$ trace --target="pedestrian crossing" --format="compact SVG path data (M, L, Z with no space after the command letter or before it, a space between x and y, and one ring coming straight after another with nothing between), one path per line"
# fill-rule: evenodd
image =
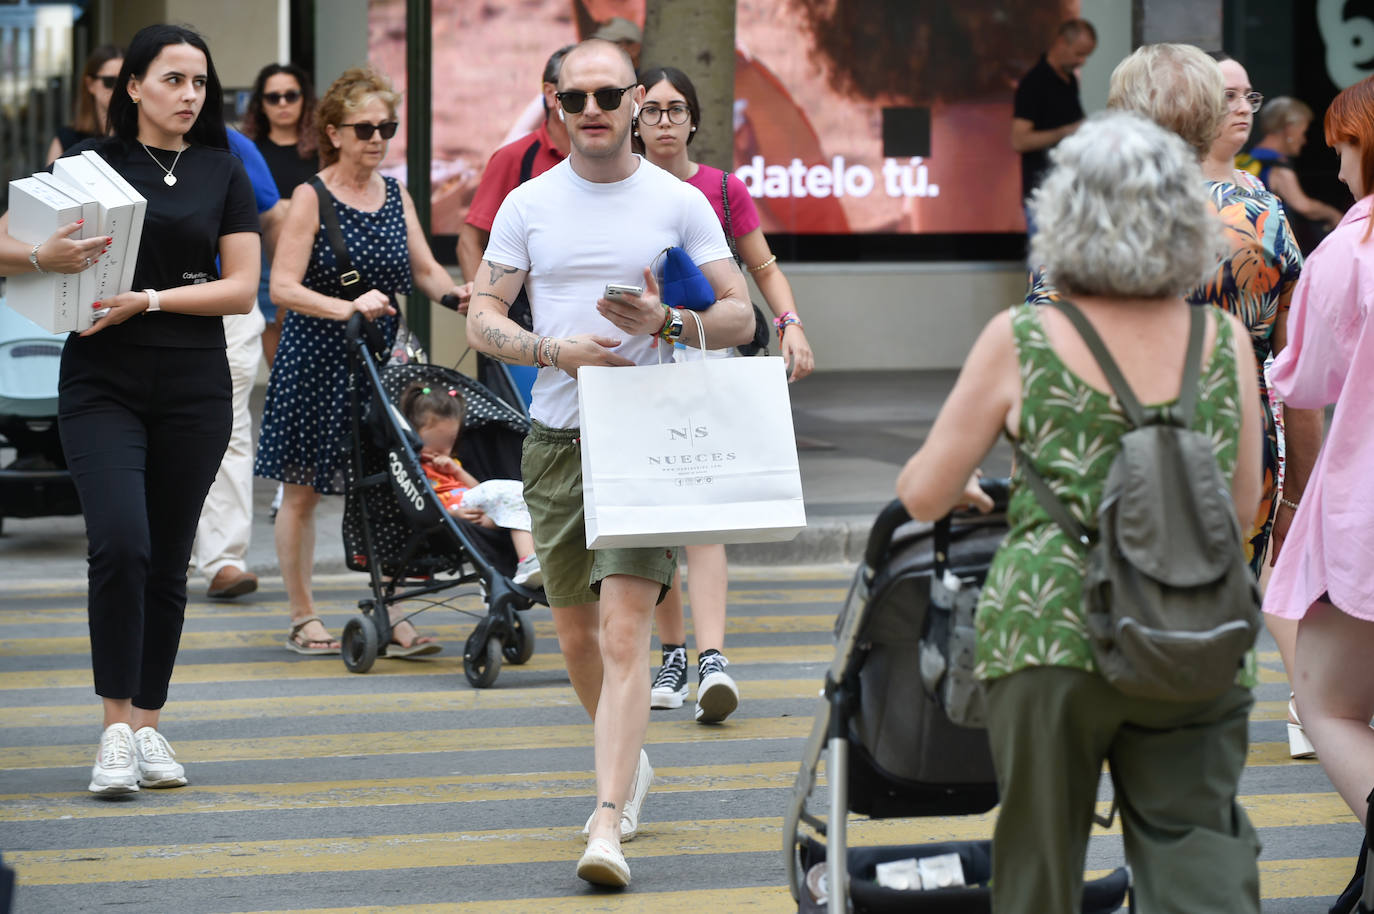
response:
M193 599L163 726L192 782L184 788L100 801L83 790L99 730L99 706L91 692L83 595L68 584L31 582L0 595L0 851L18 873L19 914L115 907L152 912L303 911L487 912L792 911L781 859L783 817L832 647L831 630L849 581L845 568L733 570L726 650L743 695L740 710L721 726L694 724L691 700L679 710L653 712L646 746L656 770L639 838L625 847L635 880L628 893L606 894L579 882L572 871L582 846L579 830L593 803L589 725L567 682L547 609L533 611L536 654L525 666L504 666L494 689L473 690L462 674L461 649L472 622L448 612L426 612L416 624L446 645L443 654L418 660L381 660L367 675L348 674L338 657L297 657L282 649L287 608L278 583L234 604ZM1349 879L1360 829L1316 764L1288 759L1284 725L1287 690L1273 642L1264 642L1242 801L1266 845L1260 869L1267 914L1321 910ZM852 844L900 844L985 838L993 825L989 816L850 822ZM362 578L341 576L320 582L320 613L337 632L365 593ZM1088 870L1108 871L1122 860L1119 826L1094 834ZM474 595L458 601L462 609L481 611Z

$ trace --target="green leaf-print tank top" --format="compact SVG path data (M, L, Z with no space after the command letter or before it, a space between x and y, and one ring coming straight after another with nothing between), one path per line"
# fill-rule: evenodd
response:
M978 676L992 680L1032 666L1060 666L1096 672L1080 600L1087 553L1044 512L1018 470L1013 479L1007 517L1010 531L992 561L978 607ZM1114 398L1089 386L1062 362L1048 341L1036 305L1020 305L1012 309L1012 329L1018 352L1022 397L1018 438L1035 466L1078 521L1093 531L1107 473L1129 426ZM1240 424L1239 393L1232 329L1222 312L1216 311L1217 338L1200 377L1201 389L1192 428L1210 436L1224 478L1231 479L1235 471Z

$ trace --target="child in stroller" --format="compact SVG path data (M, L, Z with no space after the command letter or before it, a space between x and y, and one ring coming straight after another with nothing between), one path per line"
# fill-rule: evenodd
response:
M519 480L495 479L480 482L463 468L456 456L459 435L466 408L465 401L459 389L433 387L423 381L416 381L407 388L401 398L401 410L422 442L420 457L422 468L446 511L480 527L507 529L519 560L513 582L535 588L542 586L542 575L530 530L531 520L522 495L523 485Z

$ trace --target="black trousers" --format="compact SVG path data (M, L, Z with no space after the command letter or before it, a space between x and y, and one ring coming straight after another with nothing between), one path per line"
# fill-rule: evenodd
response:
M67 462L81 501L88 538L88 609L95 692L104 698L131 699L136 707L155 711L165 704L184 619L187 570L201 507L227 447L231 426L231 383L225 350L140 346L106 342L100 334L87 338L70 335L62 356L59 390L59 430Z

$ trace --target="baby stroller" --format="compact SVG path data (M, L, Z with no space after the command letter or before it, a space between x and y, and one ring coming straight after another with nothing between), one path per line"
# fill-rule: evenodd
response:
M977 591L957 588L955 597L937 583L956 575L961 585L981 585L1005 530L1008 480L983 480L983 487L997 505L992 515L954 513L933 525L912 523L904 507L896 500L879 514L836 625L836 649L785 820L784 849L790 889L802 912L901 912L989 914L991 855L988 840L898 847L847 848L846 824L850 812L874 818L967 815L989 811L999 800L986 730L956 726L946 713L960 682L944 673L949 654L972 647L971 616L964 605ZM929 861L933 873L942 855L962 872L964 887L898 888L878 882L877 867L897 861ZM1083 912L1118 911L1129 890L1129 874L1124 867L1084 886ZM824 820L807 810L821 759L825 759L830 803ZM803 823L819 837L802 835Z
M0 305L0 447L15 449L15 456L0 469L0 532L5 517L21 518L81 514L80 503L65 462L58 433L58 374L65 336L50 334L12 310Z
M511 581L517 558L506 531L483 528L452 517L443 507L420 466L420 440L397 406L403 391L414 381L460 390L468 406L459 448L462 464L479 478L520 478L520 450L529 419L473 379L445 367L415 362L382 366L386 358L378 330L355 313L346 327L350 365L351 458L346 489L343 536L349 568L370 574L372 597L359 601L360 614L347 622L342 635L342 661L351 672L366 673L391 637L390 605L408 600L424 600L425 608L448 605L471 590L442 600L426 598L452 588L476 583L487 607L470 636L464 648L464 673L473 687L486 688L494 683L504 661L521 665L533 655L535 633L527 612L532 605L545 602L543 592Z

